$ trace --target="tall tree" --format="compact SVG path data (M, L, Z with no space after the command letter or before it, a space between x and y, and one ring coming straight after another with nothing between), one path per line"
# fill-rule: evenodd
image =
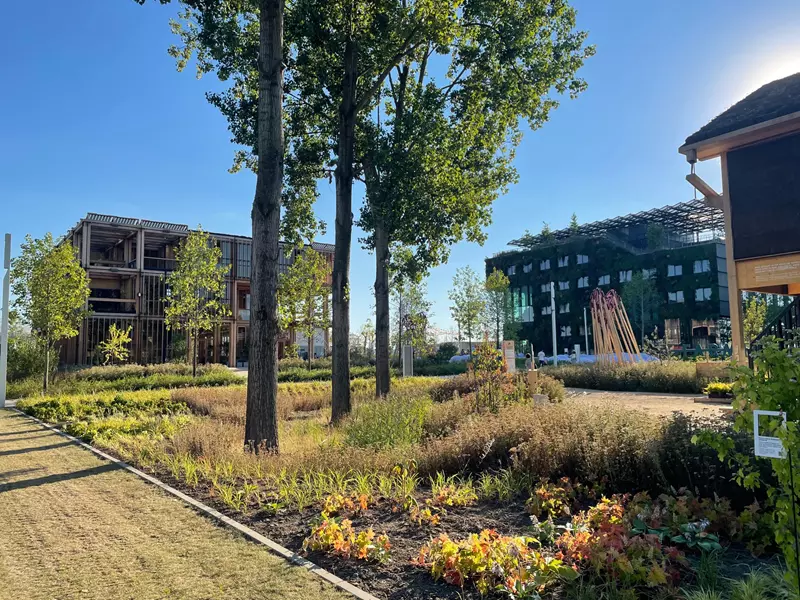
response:
M427 286L425 282L411 279L398 275L393 280L392 291L394 314L393 322L397 325L395 332L395 340L397 344L398 360L402 362L402 345L411 345L417 353L427 347L427 330L432 304L427 298Z
M282 194L289 206L306 206L315 193L310 190L308 169L289 167L289 185L284 189L284 166L285 150L283 132L284 57L283 51L284 0L234 0L223 2L207 0L181 0L183 23L171 22L173 31L182 41L182 45L169 48L181 71L193 56L197 59L197 76L214 71L222 82L232 79L231 87L224 93L211 93L206 96L228 119L234 142L245 145L251 150L237 152L233 171L245 164L257 172L256 188L251 215L252 223L252 254L250 343L245 430L245 446L254 451L278 452L277 411L277 344L279 333L277 297L278 283L278 265ZM291 213L292 230L313 227L313 215L302 209ZM171 0L158 0L164 5ZM135 0L142 5L146 0Z
M569 229L572 234L577 234L579 231L579 225L578 221L577 214L573 212L570 220Z
M10 275L14 297L14 305L23 322L29 325L45 358L43 382L43 392L47 391L51 369L51 357L57 342L77 336L80 324L87 313L86 306L90 293L88 276L80 264L76 248L65 242L57 244L48 232L42 239L34 239L28 234L21 246L21 254L13 260Z
M472 340L474 339L481 322L481 318L484 313L486 300L483 283L476 273L470 266L458 268L453 279L453 285L448 294L451 304L451 313L461 332L466 334L470 349L470 355L472 355Z
M501 348L501 335L503 332L503 326L508 319L508 314L509 302L508 293L510 282L509 278L501 271L495 268L487 278L484 285L486 292L486 315L488 324L494 326L497 348Z
M375 328L371 321L368 319L361 327L358 333L359 338L359 342L363 344L363 355L368 359L373 358L374 354L375 336Z
M186 332L191 342L192 362L192 376L196 376L198 356L199 337L202 332L209 331L221 323L222 318L230 314L230 308L224 300L225 286L225 277L231 266L221 264L222 253L220 248L212 242L208 234L199 227L197 231L190 232L181 242L175 253L176 257L175 269L167 276L166 282L169 291L165 307L165 317L168 328Z
M284 328L293 328L306 336L308 346L307 361L309 371L311 369L314 350L314 337L317 330L329 328L328 287L330 271L327 259L320 253L308 246L298 251L297 256L284 275L280 276L279 297L279 304L282 324Z
M631 319L633 326L639 330L641 344L644 345L646 333L655 322L655 316L659 302L659 296L653 280L647 277L641 272L637 271L632 276L631 280L623 285L622 298L625 307Z
M416 276L423 275L431 267L446 261L452 244L462 239L483 243L483 228L490 220L491 202L517 178L512 166L514 148L521 138L518 121L527 120L531 130L541 126L557 103L549 95L551 90L577 95L586 85L574 74L594 49L584 46L586 34L574 30L576 13L567 4L538 0L468 0L459 5L425 43L405 55L392 72L382 92L384 103L378 106L373 119L358 121L364 133L359 148L367 194L359 225L368 233L364 244L376 254L376 393L381 396L389 391L389 269L397 270L399 261L389 250L396 245L411 250L411 262L404 265ZM439 63L445 55L450 61L444 74L428 65Z

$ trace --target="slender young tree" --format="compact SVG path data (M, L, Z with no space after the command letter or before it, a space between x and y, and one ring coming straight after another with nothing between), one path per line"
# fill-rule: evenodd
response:
M330 271L327 259L321 254L311 248L307 247L299 251L295 260L284 275L280 276L279 303L282 324L285 329L292 328L304 334L308 343L307 363L309 371L312 365L314 336L317 329L325 329L329 328L328 303L329 292L328 287Z
M467 266L458 269L453 279L453 286L448 294L451 301L451 313L454 319L468 339L470 350L472 356L472 341L475 337L485 310L486 300L482 281L471 267Z
M285 150L283 132L284 57L283 51L284 17L284 0L234 0L230 2L207 0L181 0L183 22L171 22L173 32L181 38L183 45L170 47L170 51L181 71L193 56L197 59L197 75L215 71L221 81L233 80L227 92L207 94L209 101L221 109L228 119L234 142L243 144L252 150L237 152L233 171L245 164L257 172L256 188L252 209L252 250L250 343L245 430L245 446L252 451L278 452L277 409L277 377L279 324L277 303L279 246L282 196L284 192L288 206L306 206L315 193L308 190L309 174L306 168L289 168L293 184L284 189L284 168ZM310 227L308 209L291 212L292 231ZM164 5L171 0L158 0Z
M503 328L508 318L508 293L510 282L508 277L501 271L495 268L485 281L486 299L486 314L488 323L495 327L496 346L499 350L501 346L501 335L504 331Z
M631 318L632 324L639 329L641 345L644 345L646 333L653 322L653 315L659 302L658 292L653 281L638 271L632 275L631 281L625 283L622 292L622 298L625 307Z
M75 247L67 243L56 244L51 234L47 233L44 238L34 239L28 234L21 246L21 255L13 259L10 275L14 297L14 306L23 323L28 324L44 356L43 393L47 392L52 366L50 362L56 345L59 341L77 336L81 322L87 314L86 306L90 293L88 276L80 264Z
M222 318L230 314L230 308L224 300L225 277L231 266L221 264L222 253L220 248L213 243L208 234L199 227L197 231L190 232L188 236L182 240L176 251L176 267L167 277L166 282L169 292L166 299L165 316L168 328L188 333L191 345L192 375L196 376L198 356L199 337L202 332L209 331L221 323Z

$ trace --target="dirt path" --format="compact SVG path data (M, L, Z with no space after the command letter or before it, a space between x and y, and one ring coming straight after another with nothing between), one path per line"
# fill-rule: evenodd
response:
M707 398L699 394L695 395L643 393L633 392L615 392L567 388L567 401L583 401L610 402L619 403L627 407L641 410L658 415L669 415L676 411L699 416L717 416L723 414L725 410L730 408L730 404L725 404L709 402Z
M141 600L175 598L196 600L217 599L329 600L350 598L315 576L272 555L267 550L217 526L178 501L123 470L11 411L0 410L0 599L53 600Z

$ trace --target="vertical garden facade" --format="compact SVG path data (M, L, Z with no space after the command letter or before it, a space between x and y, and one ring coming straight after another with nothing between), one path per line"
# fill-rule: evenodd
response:
M519 249L499 253L485 261L487 275L495 269L502 270L510 279L509 304L514 321L518 324L519 339L531 343L535 352L552 353L551 284L555 290L557 352L561 353L579 343L585 353L584 307L586 311L590 352L593 346L589 300L593 289L616 290L631 306L626 306L638 339L656 329L670 347L706 347L719 342L718 321L730 315L728 297L725 249L720 211L708 207L701 201L694 201L534 236L529 234L509 243Z

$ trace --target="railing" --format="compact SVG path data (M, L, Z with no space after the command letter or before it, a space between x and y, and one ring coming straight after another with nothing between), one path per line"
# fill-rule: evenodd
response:
M794 345L795 343L791 336L792 332L800 326L800 296L798 296L777 315L753 340L750 345L748 352L750 365L752 366L754 353L763 347L763 339L769 336L773 336L779 339L781 347L785 347L787 343Z
M152 257L144 257L144 270L165 271L170 271L175 269L175 259Z

